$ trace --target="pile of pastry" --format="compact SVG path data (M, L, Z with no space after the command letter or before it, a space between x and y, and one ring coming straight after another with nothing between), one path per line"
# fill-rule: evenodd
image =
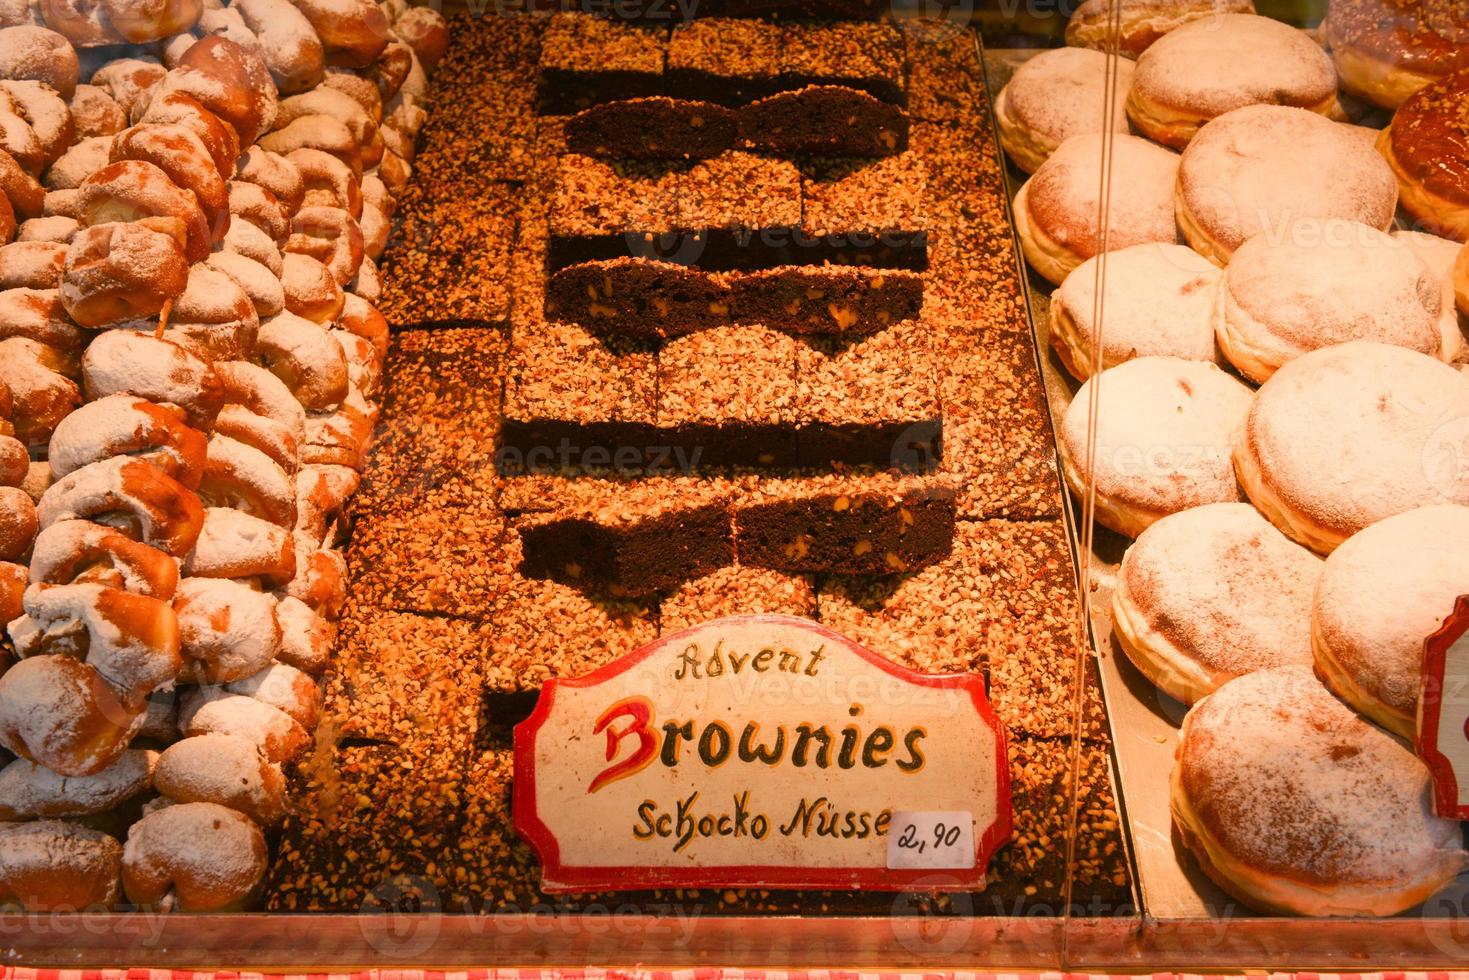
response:
M1117 643L1160 691L1189 706L1170 793L1179 836L1200 866L1229 893L1256 909L1318 915L1393 915L1426 900L1468 866L1458 825L1434 815L1428 772L1412 751L1425 642L1469 590L1469 378L1462 371L1469 286L1469 188L1464 121L1469 118L1469 8L1459 0L1332 0L1320 40L1237 5L1122 3L1122 60L1082 46L1042 53L1017 71L995 107L1009 156L1031 176L1015 198L1015 219L1028 263L1053 284L1051 338L1060 362L1081 384L1057 432L1066 479L1079 500L1094 490L1096 522L1134 540L1119 569L1112 607ZM1078 45L1108 46L1102 22L1110 2L1080 7L1069 36Z
M15 656L0 656L0 907L231 910L250 906L266 880L269 832L285 813L283 767L310 748L344 592L341 509L354 487L375 419L387 340L374 263L385 244L395 197L409 177L427 76L447 45L446 25L433 10L359 0L150 0L144 3L43 0L0 5L0 548L0 607Z

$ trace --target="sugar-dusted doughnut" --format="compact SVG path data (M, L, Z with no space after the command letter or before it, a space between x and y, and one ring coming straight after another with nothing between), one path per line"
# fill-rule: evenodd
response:
M1136 58L1169 32L1198 20L1212 20L1226 13L1254 13L1253 0L1083 0L1071 15L1066 28L1066 44L1106 51L1114 44L1110 28L1115 12L1119 29L1116 44L1123 57Z
M37 507L42 529L63 520L84 519L118 528L133 538L176 557L187 555L200 535L205 515L196 495L150 463L122 456L91 463L54 481L44 493Z
M1168 515L1144 531L1123 557L1112 601L1113 626L1122 648L1138 669L1163 691L1185 704L1193 704L1234 678L1261 669L1288 664L1311 665L1310 612L1314 588L1323 563L1317 556L1286 538L1246 503L1217 503Z
M1011 160L1024 171L1032 174L1069 137L1102 130L1105 124L1102 111L1107 85L1108 58L1100 52L1076 46L1045 51L1022 63L995 100L995 114L1002 145ZM1115 78L1115 115L1111 129L1119 134L1129 132L1124 107L1132 79L1133 62L1120 61Z
M17 905L31 912L49 911L108 910L118 903L122 846L107 834L58 819L0 824L0 905Z
M159 792L178 803L213 803L241 812L265 828L278 824L285 814L285 780L280 767L267 759L253 742L240 736L224 734L203 734L174 743L161 753L157 760L154 782Z
M117 221L91 225L81 230L69 245L59 297L71 317L83 326L102 327L158 314L168 302L183 294L189 278L188 260L178 241L137 221Z
M1396 109L1417 90L1444 76L1469 67L1469 10L1458 0L1330 0L1321 34L1331 54L1344 89L1353 95L1387 109Z
M245 910L255 902L264 886L269 851L260 828L246 815L213 802L189 802L170 805L151 811L130 828L122 857L122 882L129 902L151 910L170 897L175 909L185 912L221 912Z
M84 777L66 777L29 761L15 760L0 770L0 821L34 820L85 816L106 812L150 790L158 753L146 750L127 750L113 765L95 775Z
M1240 491L1230 464L1230 445L1251 404L1251 389L1210 362L1155 356L1130 360L1085 382L1063 419L1058 444L1068 486L1081 499L1088 481L1096 484L1096 521L1118 532L1134 538L1161 517L1202 504L1239 501ZM1091 387L1100 385L1093 468L1088 469L1088 433L1091 417Z
M1179 163L1179 155L1134 136L1097 133L1072 137L1052 154L1019 191L1014 202L1015 224L1026 260L1040 274L1057 285L1082 262L1102 250L1102 230L1098 207L1105 138L1114 140L1106 250L1117 250L1144 243L1174 243L1178 240L1173 201Z
M191 690L184 696L180 710L180 727L186 736L214 733L239 735L249 739L274 763L286 763L299 756L310 744L310 735L293 717L278 708L247 695L232 693L222 688L209 687Z
M107 769L123 755L145 716L125 705L96 669L67 654L25 657L0 676L0 745L15 755L67 776L89 776Z
M203 433L185 424L180 409L162 406L127 394L114 394L94 401L77 409L59 424L51 438L48 456L54 477L60 478L89 464L124 455L151 463L164 473L191 489L197 488L205 470L207 440Z
M27 79L46 83L65 99L70 99L76 89L79 75L79 62L75 49L62 34L44 27L31 25L18 25L0 29L0 77L11 79Z
M287 585L295 575L295 555L290 532L254 516L228 508L207 508L196 546L185 559L183 569L186 576L232 579L258 577L270 587Z
M171 341L136 332L119 330L101 333L93 340L82 359L83 382L89 399L99 399L115 394L129 394L161 404L175 406L182 410L190 425L202 430L210 428L222 405L224 396L220 380L212 366Z
M1332 691L1365 716L1406 739L1414 738L1425 638L1438 630L1460 594L1469 594L1469 506L1438 505L1414 509L1385 519L1353 535L1329 556L1316 589L1311 624L1317 674Z
M101 585L167 601L173 599L179 580L178 563L163 552L132 540L116 529L83 520L66 520L50 525L36 536L30 567L33 582L59 584L88 583Z
M1355 222L1335 220L1288 225L1281 236L1266 231L1248 240L1231 256L1215 306L1215 326L1220 349L1237 371L1261 384L1286 362L1312 350L1354 340L1367 340L1400 346L1439 358L1444 346L1441 318L1443 299L1441 283L1422 260L1381 231Z
M1447 362L1453 362L1465 347L1464 326L1457 308L1454 279L1454 268L1462 248L1460 243L1424 232L1396 229L1390 233L1393 239L1406 247L1425 263L1442 284L1444 298L1440 320L1443 343L1440 357ZM4 250L0 249L0 258Z
M1358 341L1313 351L1286 364L1259 390L1234 448L1235 470L1252 503L1287 535L1319 553L1329 553L1357 531L1395 514L1436 503L1469 504L1469 477L1437 463L1446 443L1458 447L1454 424L1469 417L1469 379L1438 359L1396 346Z
M1170 802L1175 828L1203 870L1227 892L1257 911L1317 916L1388 916L1423 902L1468 866L1457 823L1434 815L1428 769L1409 749L1356 716L1318 682L1307 667L1285 666L1253 673L1229 682L1194 707L1185 718L1171 782Z
M1269 104L1293 106L1344 119L1337 101L1336 74L1329 56L1306 34L1271 18L1245 14L1224 14L1178 27L1140 55L1127 102L1128 117L1141 133L1166 145L1182 149L1207 121L1246 105Z
M1399 186L1401 207L1426 230L1460 241L1469 241L1469 166L1464 165L1469 146L1464 120L1469 110L1469 68L1422 87L1403 103L1379 138L1378 147L1394 172Z
M174 608L178 617L184 663L181 681L199 684L221 684L250 677L269 665L279 651L282 634L276 616L276 601L273 596L232 580L191 577L182 581L174 599Z
M1278 230L1284 223L1335 218L1357 221L1385 231L1396 216L1397 188L1390 166L1353 130L1311 111L1285 106L1255 105L1233 110L1206 123L1184 151L1178 172L1177 220L1189 245L1222 266L1245 240L1262 231Z
M1187 247L1174 244L1148 243L1107 253L1103 299L1102 367L1107 369L1132 358L1157 355L1207 361L1218 361L1211 314L1221 276L1219 269ZM1079 380L1085 381L1092 373L1094 355L1093 346L1097 308L1097 257L1093 256L1071 273L1052 296L1050 342L1066 369Z

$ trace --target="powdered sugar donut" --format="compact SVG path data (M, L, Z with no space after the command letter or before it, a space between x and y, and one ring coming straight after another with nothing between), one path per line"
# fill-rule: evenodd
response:
M1425 638L1440 628L1460 594L1469 594L1469 506L1441 505L1416 509L1387 518L1352 536L1329 556L1316 589L1311 625L1317 673L1327 686L1355 709L1403 738L1414 738Z
M1393 239L1406 247L1425 263L1442 284L1443 304L1440 320L1443 343L1440 357L1447 362L1453 362L1465 346L1464 331L1456 305L1454 281L1454 266L1462 249L1459 243L1423 232L1397 229L1390 233Z
M1252 503L1288 536L1325 555L1361 529L1393 515L1435 503L1469 504L1469 476L1438 464L1446 446L1458 445L1456 434L1469 418L1469 379L1433 357L1395 346L1358 341L1313 351L1286 364L1259 390L1234 449L1235 470Z
M1107 51L1112 43L1110 24L1114 10L1119 17L1117 45L1123 57L1136 58L1169 32L1200 19L1212 20L1225 13L1254 13L1253 0L1084 0L1073 13L1067 25L1066 44Z
M115 839L103 833L59 820L44 820L31 822L0 824L0 904L7 906L17 905L32 912L51 910L70 912L87 909L109 909L117 903L122 847Z
M1229 894L1260 911L1319 916L1388 916L1423 902L1467 866L1458 824L1433 814L1429 771L1417 757L1391 737L1362 721L1332 696L1305 667L1287 665L1235 679L1195 706L1185 719L1171 783L1170 805L1176 829L1205 872Z
M1183 149L1206 122L1233 109L1256 104L1289 105L1344 119L1336 98L1336 74L1328 54L1303 32L1267 17L1244 14L1225 14L1182 26L1154 44L1140 56L1127 103L1128 116L1140 132L1168 146Z
M269 850L260 829L245 815L212 802L178 803L152 811L131 827L123 850L122 875L124 889L130 902L145 908L155 908L170 894L177 910L187 912L219 912L243 910L255 901L264 885Z
M266 667L280 650L281 632L275 613L276 601L271 595L227 579L186 578L180 584L173 604L178 618L184 668L179 677L187 683L220 684L249 677Z
M1382 232L1354 222L1334 221L1288 226L1281 238L1267 232L1246 241L1234 254L1226 270L1216 305L1214 321L1220 349L1243 375L1261 384L1286 362L1314 349L1355 340L1368 340L1399 346L1438 358L1442 351L1442 286L1422 260Z
M1178 171L1177 221L1188 244L1221 266L1249 237L1297 221L1334 218L1357 221L1383 231L1394 219L1397 197L1396 181L1385 161L1351 129L1308 110L1282 106L1254 105L1227 112L1206 124L1185 150Z
M1070 47L1050 50L1036 55L1019 67L995 100L995 112L1001 143L1012 161L1025 172L1032 173L1069 137L1102 130L1105 126L1101 110L1106 92L1108 56L1086 48ZM1124 106L1134 67L1129 60L1118 64L1115 82L1115 116L1111 129L1119 133L1129 132Z
M1183 245L1150 243L1108 253L1103 294L1102 364L1104 369L1141 356L1173 356L1192 360L1217 361L1212 311L1221 275L1219 268ZM1074 270L1052 295L1050 340L1064 366L1076 379L1085 380L1092 374L1097 288L1097 257L1093 257Z
M181 740L164 751L158 759L155 780L158 791L179 803L202 802L213 803L239 811L263 826L270 827L280 822L285 813L285 781L280 767L267 759L253 742L236 735L207 734Z
M1173 206L1173 190L1178 173L1179 156L1138 137L1112 134L1092 134L1072 137L1051 156L1022 187L1014 201L1015 223L1026 259L1037 272L1057 285L1082 262L1102 250L1102 229L1098 208L1105 140L1113 140L1107 250L1116 250L1148 242L1175 243L1178 239Z
M9 821L84 816L106 812L147 791L152 786L152 776L159 754L145 750L127 750L113 765L92 776L66 777L29 761L17 760L0 769L0 820Z
M1105 526L1133 538L1162 517L1203 504L1238 501L1241 495L1230 465L1230 445L1250 406L1251 390L1212 363L1169 357L1148 357L1131 360L1088 380L1077 394L1063 420L1058 445L1068 485L1080 499L1091 474L1096 486L1096 519ZM1091 388L1100 385L1094 468L1090 475L1087 467Z
M1279 533L1248 504L1219 502L1167 516L1144 531L1123 558L1112 603L1114 629L1125 653L1144 675L1166 693L1187 705L1198 701L1237 676L1279 665L1311 665L1310 607L1322 560Z

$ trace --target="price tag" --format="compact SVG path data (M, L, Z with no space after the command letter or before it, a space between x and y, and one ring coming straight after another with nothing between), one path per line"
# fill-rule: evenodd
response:
M972 814L967 811L934 811L920 812L896 811L893 816L887 841L887 868L895 870L928 869L973 869L976 861Z

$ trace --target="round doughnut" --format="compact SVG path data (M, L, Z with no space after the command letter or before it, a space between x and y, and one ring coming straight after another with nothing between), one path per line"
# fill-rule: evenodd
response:
M201 500L206 506L231 508L260 518L282 527L290 528L295 525L296 507L294 480L268 455L252 446L216 432L208 441L208 459L199 493Z
M64 520L89 520L121 530L132 538L178 558L189 553L199 539L206 515L195 494L150 464L123 456L92 463L55 481L44 493L38 505L38 515L42 529Z
M48 456L54 477L58 479L85 466L111 457L124 455L148 462L189 489L197 489L206 470L207 440L203 433L184 424L179 409L167 408L130 395L117 394L93 401L73 412L57 426L50 443Z
M1351 536L1328 557L1317 587L1310 623L1317 673L1328 688L1363 715L1408 740L1414 739L1425 638L1438 630L1460 594L1469 594L1469 507L1437 504L1391 516Z
M1469 162L1469 134L1464 121L1469 111L1469 69L1424 86L1404 102L1379 138L1378 147L1398 180L1401 207L1427 230L1461 242L1469 240Z
M101 0L108 24L128 42L135 44L146 44L190 30L198 20L203 7L202 0Z
M210 222L193 193L175 184L164 170L152 163L141 160L126 160L110 164L87 178L79 188L80 221L84 226L115 222L134 222L147 217L174 219L181 223L184 239L180 242L189 263L204 261L211 249L212 231Z
M246 294L253 304L258 317L265 318L276 315L284 309L284 294L279 278L259 262L234 252L214 252L206 262L210 267L230 277ZM3 263L3 249L0 249L0 263Z
M1162 36L1184 25L1200 19L1212 20L1225 13L1254 13L1253 0L1083 0L1069 18L1065 36L1067 45L1107 51L1113 43L1109 27L1114 10L1120 15L1118 49L1125 58L1137 58Z
M279 823L285 814L285 779L279 766L266 759L252 742L237 735L205 734L175 742L159 755L153 778L154 784L160 793L179 803L213 803L241 812L262 826L270 827Z
M1164 516L1202 504L1238 501L1241 497L1230 462L1230 445L1251 404L1251 389L1212 363L1171 357L1146 357L1130 360L1085 382L1063 418L1058 445L1067 483L1080 500L1085 495L1091 386L1100 384L1095 452L1096 519L1104 526L1132 538Z
M1123 651L1145 676L1167 694L1185 704L1193 704L1236 677L1261 669L1289 664L1309 666L1312 662L1310 615L1314 586L1323 566L1320 558L1286 538L1246 503L1216 503L1165 516L1142 533L1124 555L1112 601L1113 626Z
M83 381L88 399L100 399L113 394L130 394L159 404L176 406L183 411L190 425L201 430L211 429L224 401L223 387L214 367L172 342L146 334L129 331L110 331L97 335L81 359Z
M0 820L11 821L91 816L115 809L151 789L153 772L159 754L145 750L128 750L113 766L93 776L77 778L63 777L31 762L16 760L0 770Z
M190 267L186 288L175 302L167 334L202 359L214 361L235 360L249 356L254 349L260 322L249 296L231 277L207 264L201 264Z
M25 491L13 486L0 487L0 561L17 562L30 550L38 530L38 520L34 503Z
M93 225L79 231L69 247L60 294L63 305L74 320L83 326L100 327L157 315L168 301L182 295L189 279L189 263L175 240L135 222L121 221Z
M126 128L128 124L128 116L107 91L99 87L87 84L78 85L69 106L73 122L75 137L79 139L110 136Z
M1229 362L1249 379L1262 384L1285 363L1312 350L1359 339L1392 344L1435 357L1442 354L1442 285L1420 258L1382 232L1358 223L1332 220L1287 226L1283 237L1266 232L1249 239L1232 255L1213 313L1218 344Z
M448 26L442 14L430 7L411 7L393 22L393 32L412 49L424 68L431 73L446 53L450 39Z
M292 716L269 704L246 695L234 694L223 688L200 688L186 694L180 710L180 730L190 737L206 733L236 734L251 739L272 762L285 763L300 755L311 743L311 737Z
M173 604L178 617L184 667L179 678L185 683L220 684L247 678L266 668L280 651L281 631L276 616L276 598L241 583L226 579L191 577L181 581Z
M101 585L167 601L172 599L180 581L177 562L159 550L134 541L115 529L83 520L67 520L52 524L36 536L30 567L31 578L36 582L63 585L80 583Z
M318 149L302 148L291 152L285 157L301 174L304 190L300 206L324 206L341 208L356 218L360 217L363 204L363 183L351 169L338 158ZM381 186L380 180L374 182Z
M148 100L150 91L166 77L167 70L152 57L118 57L97 68L89 77L89 84L103 88L131 118Z
M293 544L289 532L265 521L241 512L223 508L210 508L205 511L203 527L194 550L186 558L183 569L185 575L209 578L241 578L260 577L268 586L287 585L295 576L295 560Z
M345 303L345 294L330 269L311 256L295 252L288 252L283 255L281 278L286 308L293 314L319 324L329 324L341 314Z
M1353 129L1306 110L1283 106L1255 105L1233 110L1206 123L1184 152L1178 171L1177 218L1187 244L1222 266L1244 241L1261 232L1277 230L1286 222L1334 218L1357 221L1383 231L1390 227L1396 213L1397 187L1391 169Z
M246 815L213 802L178 803L151 811L130 828L122 857L122 884L130 903L151 910L170 896L175 909L182 912L227 912L245 910L255 902L264 887L269 850L259 827Z
M68 356L78 355L87 344L87 335L68 319L59 290L18 287L0 291L0 339L11 337L25 337L46 345ZM70 369L65 373L74 378L76 371Z
M245 151L237 162L234 179L246 183L254 184L268 191L285 210L288 215L294 215L301 206L305 190L303 178L298 168L284 157L255 146Z
M1422 762L1396 740L1357 717L1318 682L1307 667L1283 666L1239 677L1193 707L1184 721L1170 788L1170 805L1176 830L1203 870L1228 893L1255 910L1314 916L1389 916L1420 904L1468 866L1457 823L1434 815L1430 775Z
M67 776L90 776L109 768L124 754L144 715L129 710L95 668L69 655L43 655L23 658L0 676L0 745L13 754Z
M229 212L241 221L232 221L231 226L244 222L254 225L273 241L282 241L289 232L289 219L284 207L268 190L257 185L237 180L227 182Z
M110 910L120 899L119 880L123 848L115 839L101 832L58 819L0 824L0 906L17 905L32 913L46 911Z
M156 95L179 91L192 95L198 102L232 128L241 146L248 146L269 130L279 103L277 88L264 61L223 37L212 35L201 40L185 52L176 68L168 72Z
M83 181L110 162L110 138L99 136L82 138L45 171L42 184L46 190L72 189L80 187ZM39 214L42 195L36 194L35 213Z
M1392 239L1407 248L1422 261L1442 283L1443 296L1440 324L1443 341L1440 357L1451 364L1465 347L1464 326L1457 311L1454 281L1454 266L1462 249L1459 243L1423 232L1397 229L1391 232ZM0 259L4 250L0 249Z
M1235 470L1252 503L1287 535L1324 555L1361 529L1400 512L1438 503L1469 504L1469 475L1459 473L1450 454L1448 467L1441 465L1449 449L1461 445L1464 420L1469 418L1469 378L1432 357L1392 345L1358 341L1315 350L1284 365L1258 392L1234 447Z
M295 5L287 0L236 0L230 7L240 13L245 23L259 37L263 59L281 92L286 94L308 90L317 85L323 78L324 54L321 40L307 19Z
M345 211L339 208L313 206L300 209L292 220L290 235L283 247L283 252L309 255L325 265L340 286L344 286L354 279L365 255L362 227Z
M1177 243L1173 201L1179 156L1138 137L1110 134L1086 134L1073 137L1056 150L1022 187L1014 201L1015 223L1025 257L1036 272L1059 285L1074 268L1101 250L1101 228L1097 219L1104 139L1113 139L1108 240L1108 250L1117 250L1148 242Z
M38 289L57 289L61 285L68 248L62 243L25 241L10 243L0 247L0 289L8 290L15 288Z
M1354 96L1388 109L1396 109L1419 89L1448 74L1469 68L1469 11L1460 0L1330 0L1321 35L1330 51L1343 88Z
M339 90L320 86L308 92L292 96L283 100L275 122L275 129L280 130L299 118L315 115L322 115L334 118L345 124L359 150L364 150L371 146L377 137L378 125L358 102Z
M254 260L267 268L278 277L282 270L282 255L274 240L258 226L248 220L232 221L220 248L222 252L238 254Z
M1001 142L1010 159L1021 169L1032 174L1069 137L1102 130L1103 122L1099 108L1104 102L1108 57L1100 52L1084 48L1070 47L1045 51L1032 57L1019 67L996 99L995 111ZM1121 61L1116 75L1114 132L1129 132L1124 107L1134 68L1130 61Z
M30 80L4 80L0 85L19 109L22 116L36 135L41 147L43 167L48 166L62 155L72 144L75 134L74 124L68 104L46 83Z
M66 375L74 361L54 349L25 337L11 337L0 341L0 381L11 390L15 407L12 417L15 438L33 450L39 450L47 444L56 425L81 403L80 393L77 385Z
M80 68L76 51L66 37L45 27L29 25L19 25L0 29L0 77L18 80L33 80L46 83L64 99L71 99L77 86Z
M1103 309L1102 366L1106 369L1139 356L1172 356L1191 360L1218 361L1211 311L1222 274L1218 268L1184 245L1147 243L1107 253ZM1072 272L1052 295L1050 341L1063 365L1078 380L1086 381L1093 369L1098 257L1090 258Z
M1126 104L1129 118L1142 134L1168 146L1182 150L1206 122L1233 109L1256 104L1289 105L1336 118L1345 118L1337 101L1336 74L1329 56L1307 34L1270 18L1246 14L1226 14L1181 26L1156 42L1139 57Z
M346 123L332 116L314 114L297 117L284 126L261 137L258 145L269 151L287 155L299 149L317 149L340 159L357 175L362 171L361 150Z

